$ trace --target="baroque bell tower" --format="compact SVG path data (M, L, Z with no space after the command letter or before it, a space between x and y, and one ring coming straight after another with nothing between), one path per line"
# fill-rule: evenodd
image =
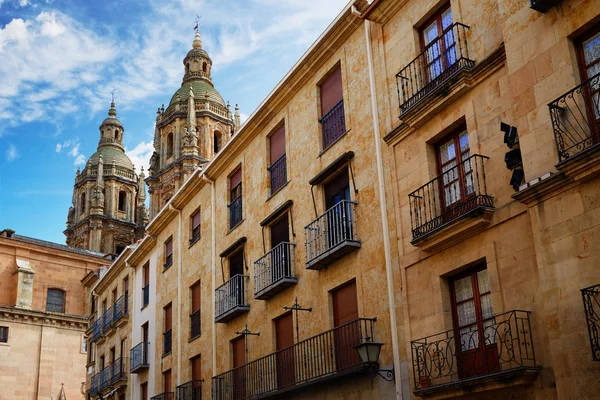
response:
M145 180L149 186L150 200L150 213L153 218L180 187L195 169L201 167L212 159L239 128L240 118L238 107L232 115L230 104L225 102L214 86L211 73L212 61L204 47L197 31L192 46L183 61L185 71L181 86L172 97L167 108L162 107L158 109L156 120L154 142L154 152L150 160L149 177Z
M99 127L100 138L96 152L90 157L82 171L77 170L73 191L72 204L68 213L67 228L64 232L67 245L75 247L110 254L118 255L128 245L143 237L145 226L148 221L148 214L145 204L146 195L143 168L138 176L131 161L124 151L123 142L124 127L116 117L117 114L113 100L107 117Z

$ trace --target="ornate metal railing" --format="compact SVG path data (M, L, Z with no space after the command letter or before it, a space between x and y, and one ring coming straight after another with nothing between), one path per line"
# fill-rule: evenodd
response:
M113 306L114 313L114 317L113 321L115 322L122 318L123 316L128 315L128 295L124 295L119 298L118 298Z
M102 391L110 387L111 383L111 377L112 367L109 365L104 368L100 373L99 390Z
M600 284L598 284L581 290L583 299L585 313L589 336L592 353L592 359L595 361L600 361Z
M240 195L229 204L228 205L229 210L229 214L230 230L242 221L242 195Z
M332 145L335 141L346 133L344 107L344 103L342 99L318 120L321 125L323 140L323 149L325 149Z
M599 73L558 98L548 105L552 122L559 159L559 162L567 159L599 143L600 139L600 73Z
M155 396L151 397L151 400L175 400L174 392L164 392Z
M213 400L249 399L258 396L262 397L271 394L288 390L297 385L303 385L312 381L316 382L333 377L338 374L363 368L363 365L354 346L373 339L373 325L377 318L370 319L360 318L297 343L289 347L270 354L212 378L212 388Z
M287 182L287 173L286 158L286 154L283 154L280 158L275 161L272 165L267 168L270 174L270 180L271 194L275 193L278 190Z
M163 333L163 355L168 354L172 352L172 329L169 329L169 330Z
M531 331L529 311L514 310L472 324L463 328L450 330L420 339L411 342L412 363L415 389L423 389L433 386L458 382L466 379L522 369L531 370L537 369Z
M463 70L471 69L476 63L469 58L467 42L467 31L470 27L459 22L456 22L444 30L440 36L427 45L419 55L400 71L396 75L397 91L399 100L400 116L432 94L437 92L440 87L447 83L456 75Z
M94 396L98 394L99 390L100 380L100 372L96 374L92 375L91 380L90 390L89 392L90 396Z
M104 313L102 319L102 329L103 333L105 332L112 327L113 323L113 319L114 315L112 306L111 308L110 306Z
M255 294L259 293L270 286L285 278L295 278L294 265L294 256L295 244L287 242L282 242L272 249L266 254L254 263L254 276Z
M101 337L102 333L102 320L103 319L99 318L92 324L92 334L91 341L96 341Z
M130 371L133 372L141 368L145 368L149 367L148 356L149 342L141 342L130 350Z
M177 395L177 400L202 400L202 382L204 381L198 380L193 380L176 387L176 391Z
M247 283L249 276L239 274L234 276L216 289L215 304L215 312L217 318L238 306L248 306Z
M413 241L418 239L447 225L464 216L474 210L481 207L493 208L493 197L488 195L487 190L484 162L489 157L478 155L472 155L461 163L449 169L413 192L409 194L409 203Z
M127 358L118 358L112 363L111 368L111 384L113 385L117 383L118 381L127 379Z
M358 203L353 201L342 200L319 216L305 227L305 246L307 263L338 245L346 241L358 241L355 208Z
M201 335L201 318L200 309L198 309L198 310L190 314L190 328L191 330L190 334L190 338L194 338Z

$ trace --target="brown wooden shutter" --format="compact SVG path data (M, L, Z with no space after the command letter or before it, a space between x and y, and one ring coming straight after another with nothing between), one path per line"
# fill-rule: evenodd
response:
M192 228L194 229L200 225L200 211L198 211L193 215L192 220Z
M167 256L172 254L172 239L170 238L166 243L166 250Z
M242 177L242 171L240 167L238 170L237 170L231 175L230 180L230 189L234 189L237 185L241 183Z
M321 115L325 115L329 111L341 100L343 99L342 82L341 68L339 65L326 79L320 86L321 98Z
M201 379L201 356L196 356L191 360L192 368L192 380L196 380L200 381Z
M149 283L149 262L144 265L143 270L144 287L148 285Z
M338 326L357 319L358 317L358 310L357 297L356 282L354 281L337 289L332 292L334 317L334 326Z
M165 308L165 332L170 330L172 327L172 305L170 304L166 307Z
M192 312L197 312L200 308L200 281L192 286Z
M164 372L163 371L164 388L164 392L171 392L172 390L171 371L170 369Z
M291 312L275 320L276 336L276 350L280 350L288 347L294 345L294 334L293 319Z
M129 278L127 277L125 277L123 281L123 292L124 294L128 294L129 284Z
M276 161L283 155L286 153L285 142L285 127L283 124L270 138L270 163L272 164Z
M113 290L112 294L113 298L113 304L116 303L117 297L117 289L116 288L114 289Z
M142 330L143 342L148 342L148 323L144 323L146 324L142 325Z
M241 336L231 341L232 345L233 357L233 368L235 368L243 365L246 363L245 358L245 336Z
M142 400L148 400L148 386L147 382L146 382L141 385L141 394Z

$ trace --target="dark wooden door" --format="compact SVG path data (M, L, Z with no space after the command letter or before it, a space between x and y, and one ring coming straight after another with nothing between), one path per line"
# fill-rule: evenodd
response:
M190 400L200 400L201 398L201 357L202 356L198 355L191 360L192 368L192 396Z
M231 283L229 296L231 296L228 303L231 307L245 304L244 293L244 287L245 281L242 279L237 279L236 281ZM229 265L230 279L238 275L244 275L244 253L243 249L229 257Z
M144 400L148 400L148 386L147 382L146 382L141 385L141 399Z
M468 138L468 132L461 128L457 133L450 136L443 140L438 146L438 163L440 176L439 179L441 211L445 213L445 218L450 219L461 213L462 208L460 206L470 200L475 193L475 185L470 158L470 150Z
M452 21L452 12L449 4L440 9L435 15L424 24L421 30L421 40L422 50L424 51L426 64L424 74L426 82L430 82L441 75L446 70L455 65L457 60L456 49L456 43L453 30L451 29Z
M293 385L295 382L295 363L294 346L294 334L293 317L291 312L290 312L275 320L276 336L276 347L277 353L276 357L277 369L277 383L279 388Z
M172 379L171 370L166 370L168 371L163 372L163 384L164 382L163 392L166 393L172 392Z
M245 349L245 336L241 336L231 341L233 358L233 372L232 376L233 380L233 399L244 399L246 396L246 380L247 380L245 364L246 364Z
M499 370L499 361L498 348L496 344L497 334L492 311L490 289L487 271L484 266L465 273L451 280L451 291L453 307L453 315L456 355L459 379L464 379L469 377L491 373Z
M350 200L350 188L347 168L324 185L325 202L327 213L326 217L327 245L329 249L346 240L353 238L352 225L352 217L351 212L347 203L339 204L344 200Z
M358 311L356 282L353 281L332 291L335 330L334 335L336 368L339 371L356 365L360 362L358 356L357 352L354 347L360 343L360 335L358 321Z
M271 260L271 282L275 282L284 277L291 277L290 262L290 255L289 246L283 245L273 252ZM278 220L270 226L271 240L271 248L273 249L282 243L289 242L289 233L288 214Z
M583 36L577 41L579 64L582 82L592 78L600 73L600 25L596 25L591 31ZM598 77L583 88L583 94L586 106L585 118L590 122L590 130L592 142L596 142L600 141L600 77Z

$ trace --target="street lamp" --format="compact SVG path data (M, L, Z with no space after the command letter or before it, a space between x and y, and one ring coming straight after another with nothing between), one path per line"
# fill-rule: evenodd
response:
M395 381L394 369L380 369L379 366L378 360L383 343L370 341L365 341L355 346L355 347L364 366L368 368L372 379L372 381L376 374L388 382Z

